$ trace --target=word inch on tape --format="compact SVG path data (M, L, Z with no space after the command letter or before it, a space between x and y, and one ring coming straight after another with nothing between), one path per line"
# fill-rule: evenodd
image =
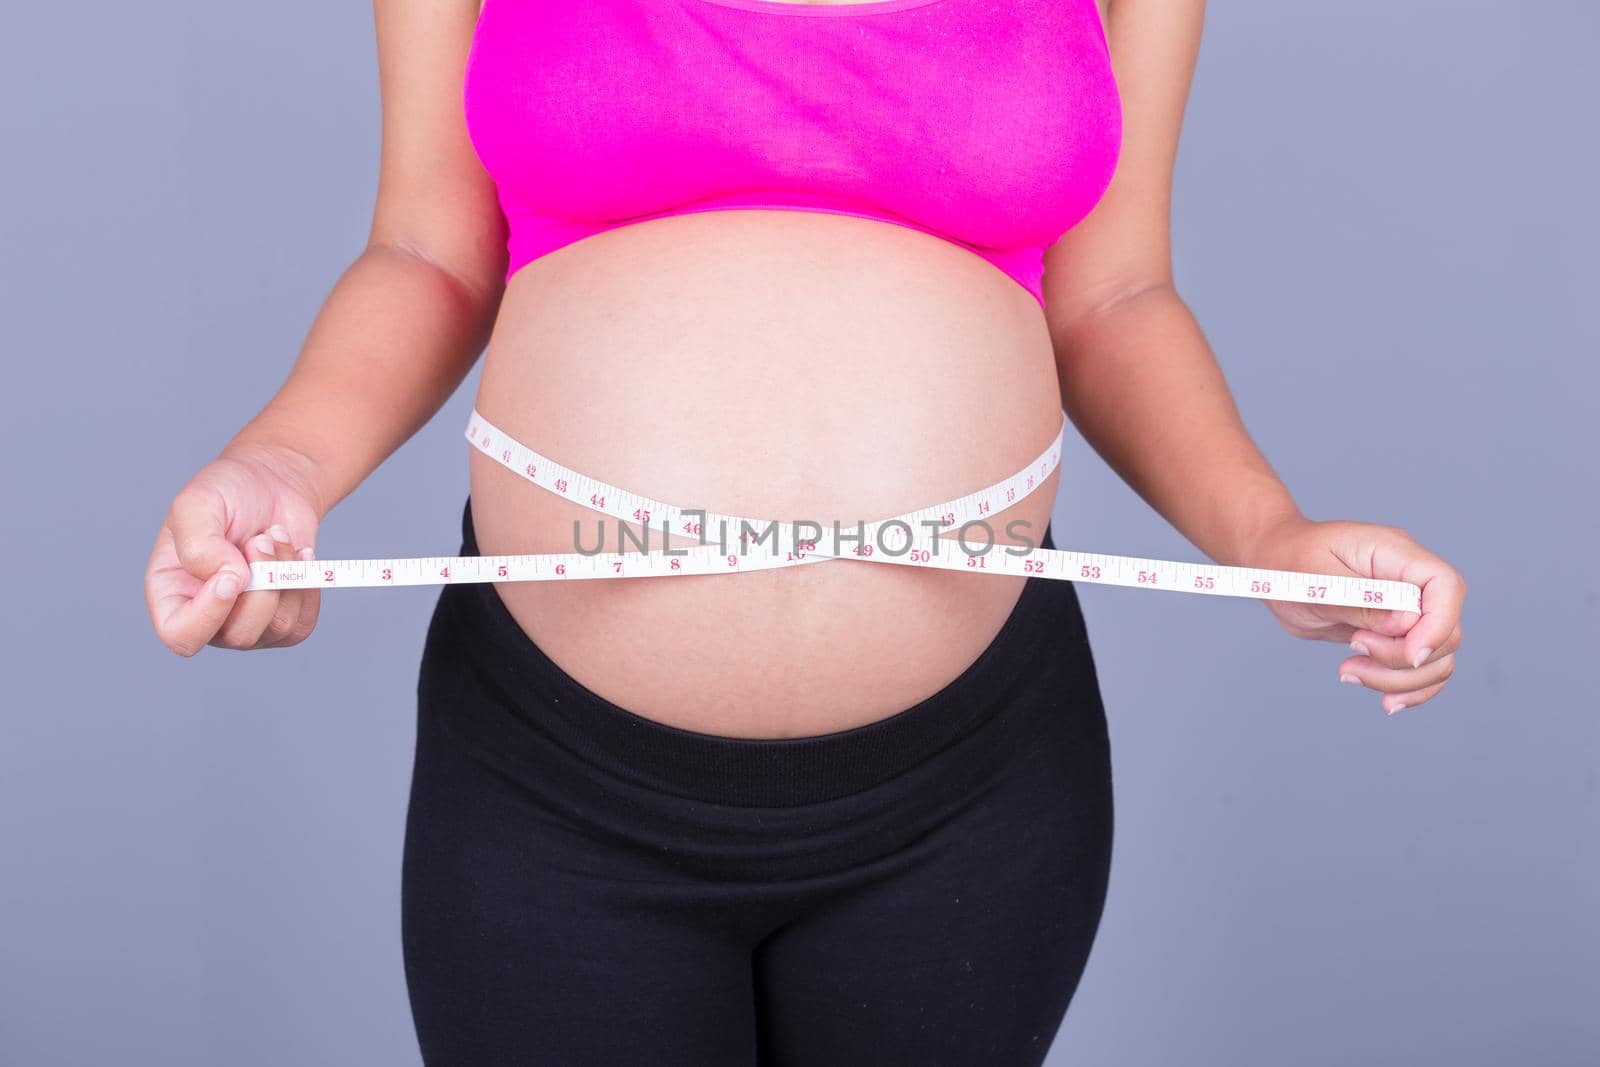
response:
M594 580L725 574L843 560L1123 586L1131 588L1420 612L1421 589L1410 583L1362 577L1185 562L993 543L992 535L975 549L965 537L949 539L916 531L958 529L1000 513L1030 495L1058 467L1065 424L1041 455L1017 473L984 489L909 513L865 524L825 545L821 531L807 536L793 524L714 513L655 500L588 477L526 447L473 410L465 435L481 453L533 484L591 509L672 539L661 551L543 553L514 555L252 562L247 590L404 586L491 582ZM692 539L691 548L670 547Z

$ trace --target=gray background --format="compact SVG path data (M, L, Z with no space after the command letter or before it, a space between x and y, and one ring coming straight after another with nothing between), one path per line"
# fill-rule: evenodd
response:
M1175 193L1179 281L1226 367L1250 426L1310 515L1401 524L1458 566L1471 582L1461 666L1442 699L1386 720L1373 693L1336 682L1341 646L1290 639L1257 602L1082 587L1112 724L1119 809L1111 898L1092 961L1049 1062L1108 1065L1584 1064L1600 1056L1596 767L1596 325L1579 304L1597 291L1593 54L1599 28L1591 3L1347 0L1337 6L1234 0L1212 6ZM398 940L398 866L413 734L412 684L433 589L331 594L313 641L293 651L175 658L155 641L140 594L142 565L170 495L277 386L325 292L365 239L378 147L375 52L367 4L29 4L10 7L0 45L4 503L6 693L0 744L0 1061L17 1064L415 1064ZM325 557L453 553L464 492L467 390L327 520L318 544ZM1055 520L1062 547L1178 558L1199 557L1075 439Z

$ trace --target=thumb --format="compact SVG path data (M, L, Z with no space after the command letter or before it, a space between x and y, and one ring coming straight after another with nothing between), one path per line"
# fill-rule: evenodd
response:
M248 565L242 552L226 538L227 521L226 506L221 496L213 490L199 487L187 487L174 498L168 521L179 562L189 574L203 581L224 568L237 574L241 587L248 577Z
M1412 610L1395 611L1395 610L1372 612L1372 622L1360 624L1365 628L1383 636L1394 637L1404 637L1420 619L1420 614Z

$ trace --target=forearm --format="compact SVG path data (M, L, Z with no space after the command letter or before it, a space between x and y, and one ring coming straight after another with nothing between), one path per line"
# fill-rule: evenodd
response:
M417 255L389 246L373 246L364 251L339 278L314 320L288 378L260 413L233 438L223 451L245 453L265 448L291 458L320 512L324 515L435 414L464 378L488 340L498 302L465 286L450 274Z
M1064 409L1091 446L1138 494L1213 561L1237 565L1247 558L1251 541L1266 525L1301 514L1290 494L1246 431L1224 376L1193 314L1173 289L1160 285L1052 329Z

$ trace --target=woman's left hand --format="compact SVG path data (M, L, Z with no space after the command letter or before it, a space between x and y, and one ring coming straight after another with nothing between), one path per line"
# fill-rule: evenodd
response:
M1421 588L1421 613L1274 600L1263 601L1291 634L1306 639L1348 642L1355 653L1339 664L1340 679L1384 693L1380 703L1388 714L1423 703L1438 694L1455 669L1455 655L1462 638L1460 616L1466 590L1465 580L1455 569L1396 527L1339 520L1319 521L1298 517L1278 522L1258 535L1241 566L1402 581Z

